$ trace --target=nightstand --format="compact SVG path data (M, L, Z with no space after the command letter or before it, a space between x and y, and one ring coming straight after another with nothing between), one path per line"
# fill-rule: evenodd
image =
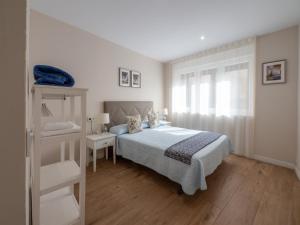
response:
M111 146L113 147L113 163L116 164L116 135L111 133L101 133L103 134L91 135L87 136L86 140L87 146L87 156L89 156L89 149L92 149L93 151L93 167L94 173L96 170L96 164L97 154L97 150L105 148L105 153L106 161L108 158L108 147ZM88 164L88 159L87 162Z

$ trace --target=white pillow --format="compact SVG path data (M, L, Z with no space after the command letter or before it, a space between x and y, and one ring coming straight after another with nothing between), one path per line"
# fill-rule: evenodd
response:
M109 132L117 135L118 136L123 134L128 133L128 125L126 124L119 124L121 125L114 126L110 128Z
M158 116L155 112L152 111L148 113L148 121L150 128L155 128L159 126L160 125L159 121Z

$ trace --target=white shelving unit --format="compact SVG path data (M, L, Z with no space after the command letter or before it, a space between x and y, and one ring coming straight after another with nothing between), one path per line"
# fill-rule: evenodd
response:
M33 149L31 153L31 179L32 201L32 225L85 225L85 175L86 153L86 95L87 89L35 85L32 90L33 102ZM68 132L60 134L53 134L45 135L42 131L42 115L41 111L42 103L49 100L61 100L61 106L62 118L65 119L65 106L64 101L70 100L70 120L75 123L75 97L80 97L80 129L68 130ZM43 147L47 143L60 143L60 161L52 164L41 166L41 157L43 153ZM79 166L75 159L75 141L80 140L80 155ZM79 193L78 202L75 196L73 190L76 183L79 183ZM65 159L66 142L68 143L69 149L68 159Z

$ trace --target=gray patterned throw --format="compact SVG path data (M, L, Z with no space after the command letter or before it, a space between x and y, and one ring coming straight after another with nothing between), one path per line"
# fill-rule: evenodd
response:
M201 132L193 136L175 144L170 147L165 151L164 155L168 157L182 162L189 165L191 164L191 160L193 155L202 149L206 146L218 139L222 135L218 133L212 132Z

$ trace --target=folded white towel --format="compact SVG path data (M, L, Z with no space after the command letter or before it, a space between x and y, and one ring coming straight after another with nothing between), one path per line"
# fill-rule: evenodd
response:
M50 122L46 123L43 130L46 131L52 131L61 130L70 129L74 127L74 123L69 121L67 122Z
M71 126L73 127L64 129L56 130L49 130L47 131L45 130L41 132L41 136L44 137L59 135L74 133L77 133L81 131L81 127L75 124L75 123L69 122L73 125Z

